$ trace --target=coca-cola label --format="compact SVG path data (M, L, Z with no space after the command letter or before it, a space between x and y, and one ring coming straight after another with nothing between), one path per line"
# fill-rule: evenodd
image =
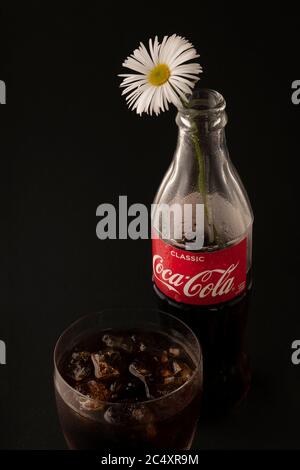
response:
M153 238L152 242L153 254L153 275L155 283L159 290L167 296L177 302L181 303L197 305L206 305L217 304L228 301L239 295L246 289L247 249L247 238L232 246L212 252L194 252L178 249L159 238Z

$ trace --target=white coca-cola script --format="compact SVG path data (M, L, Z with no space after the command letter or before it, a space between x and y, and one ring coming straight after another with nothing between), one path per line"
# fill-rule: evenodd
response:
M199 273L192 277L179 273L173 273L171 269L165 268L164 269L162 256L156 255L153 258L153 272L156 279L164 284L167 288L180 294L180 291L175 288L181 286L182 286L182 292L188 297L198 296L203 299L209 295L213 297L220 296L227 294L234 289L234 282L235 278L232 274L238 266L238 263L230 265L227 269L220 269L206 270ZM213 274L218 274L217 282L209 282L212 281Z
M213 252L189 253L174 247L160 239L153 241L153 275L156 286L167 296L178 302L200 305L205 305L221 303L233 298L241 293L246 288L246 250L247 244L245 239L233 246Z

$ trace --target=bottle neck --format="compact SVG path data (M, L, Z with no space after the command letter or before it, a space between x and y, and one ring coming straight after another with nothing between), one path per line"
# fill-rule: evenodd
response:
M183 128L179 128L178 145L181 149L184 147L189 149L191 151L177 152L177 158L189 158L194 159L197 148L200 148L202 154L205 158L209 158L220 159L228 157L228 153L226 144L226 140L225 129L223 128L214 131L206 132L201 132L197 125L197 129L192 132L191 131L187 131Z
M200 89L195 92L187 105L182 107L179 111L176 118L176 122L179 128L179 145L180 147L183 143L188 151L183 152L183 155L192 157L199 150L199 146L203 156L214 155L215 158L220 157L227 157L227 153L225 133L225 126L227 122L227 115L225 111L226 104L224 98L217 92L213 90Z

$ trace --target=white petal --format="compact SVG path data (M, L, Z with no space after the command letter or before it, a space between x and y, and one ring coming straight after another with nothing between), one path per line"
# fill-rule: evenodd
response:
M185 83L180 79L173 77L172 76L169 80L169 81L174 88L178 88L184 92L185 93L191 93L192 90L194 86L194 84L193 82Z
M154 93L150 107L150 113L151 115L152 111L157 115L160 113L160 109L162 109L164 112L162 97L161 98L162 91L162 87L156 87L155 93Z
M137 98L145 92L150 86L151 85L146 84L144 85L143 85L137 89L136 89L127 95L126 98L127 103L129 104L136 100L136 98Z
M190 43L183 43L173 51L172 57L169 58L168 62L170 66L172 66L172 62L175 60L184 53L189 52L193 56L190 58L198 57L200 57L199 56L196 51Z
M132 79L139 79L143 77L145 77L145 75L143 74L135 74L130 73L126 74L118 74L119 77L124 77L123 83L124 82L126 82L128 80L132 81Z
M168 36L164 36L164 37L159 49L159 61L160 63L164 63L165 51L165 46L167 42L168 38Z
M194 86L195 81L190 79L184 78L183 76L177 75L172 75L169 80L170 82L173 79L180 81L181 83L185 83L188 86L193 88Z
M149 108L151 105L152 100L156 90L156 87L152 87L147 98L147 100L145 100L145 112L149 113ZM150 111L150 115L152 115L152 108Z
M187 49L188 49L193 46L186 40L185 39L175 35L175 37L171 37L169 43L168 49L167 49L165 57L165 61L171 66L172 60L176 59L177 56Z
M169 104L165 91L164 87L162 87L162 94L163 104L167 111L169 110Z
M196 63L193 63L189 64L179 65L172 69L172 74L179 74L183 73L196 74L201 73L202 69L200 65Z
M152 59L154 63L154 64L158 64L159 56L159 46L158 37L156 36L153 42L153 45L151 39L149 39L149 47Z
M136 83L136 84L140 82L141 81L147 81L147 80L143 75L139 75L140 78L134 78L130 79L129 77L121 82L120 87L125 87L130 85L131 84Z
M184 100L185 102L186 98L186 92L183 91L179 85L174 82L175 83L171 83L170 81L170 85L172 89L176 95L179 95L180 99L180 105L182 104L181 101ZM190 94L190 90L188 93Z
M156 115L157 114L158 114L156 110L157 108L157 104L159 105L159 91L161 87L154 87L154 91L149 104L149 114L152 115L154 111ZM159 106L158 107L159 110Z
M155 65L151 57L144 44L142 43L140 43L140 47L134 51L134 57L138 60L149 70L155 66Z
M138 97L138 101L139 103L144 100L145 95L146 93L146 97L147 96L149 89L150 91L151 86L148 86L143 89L143 90L136 92L134 96L131 100L132 102L132 100L136 101L135 105L133 106L133 110L137 105L138 104L136 100Z
M145 80L141 80L141 81L133 83L133 84L126 86L126 87L122 92L121 94L124 95L128 93L132 90L136 89L137 90L144 84L148 82Z
M133 109L135 108L137 103L140 99L140 96L142 95L138 95L134 96L129 102L128 100L128 105L129 109L135 110Z
M181 73L183 74L175 75L171 75L178 78L184 77L188 79L190 79L191 82L196 82L200 79L199 76L191 74L185 73Z
M169 63L170 67L175 67L189 61L199 57L195 50L196 49L191 49L184 52L176 57L171 58Z
M155 87L149 87L139 98L133 107L133 109L136 109L137 114L141 114L144 112L148 112L148 109L150 102L155 90Z
M173 103L177 108L181 106L181 102L178 96L174 91L171 85L167 82L163 85L167 93L167 97L169 102Z
M168 58L171 52L174 53L174 50L176 50L176 43L177 45L176 35L171 35L173 36L167 37L165 36L162 44L160 48L159 59L160 63L167 63L168 65Z
M130 57L126 59L126 60L122 65L125 67L135 71L139 72L143 74L147 74L148 73L148 69L142 64L134 58Z

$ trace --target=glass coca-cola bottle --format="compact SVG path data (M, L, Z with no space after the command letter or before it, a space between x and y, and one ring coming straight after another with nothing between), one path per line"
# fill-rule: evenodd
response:
M182 219L169 217L171 229L166 233L161 217L153 217L153 285L161 308L181 318L194 330L201 342L204 359L204 396L209 410L227 408L239 402L249 390L250 374L247 357L244 348L244 340L251 280L252 227L253 215L246 192L228 154L224 130L227 120L225 99L217 91L199 88L179 110L176 119L179 130L178 143L172 163L161 184L154 201L157 206L182 207L182 215L187 204L192 207L192 219L187 229ZM195 215L197 206L202 209L202 218L197 219ZM195 243L195 233L202 244ZM178 236L178 228L182 230L182 236Z

